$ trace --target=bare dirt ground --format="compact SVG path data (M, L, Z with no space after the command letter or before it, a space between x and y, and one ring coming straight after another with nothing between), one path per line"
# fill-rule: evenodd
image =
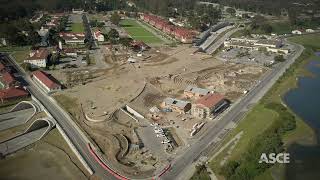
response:
M133 53L130 55L124 50L118 49L118 51L110 50L106 56L106 62L112 64L111 68L104 71L99 71L99 75L84 85L78 85L55 94L55 98L66 108L80 125L96 142L105 154L105 158L111 162L114 166L126 173L134 175L138 175L140 171L144 171L144 175L151 175L152 171L161 165L164 161L145 148L139 149L128 147L128 144L135 145L139 144L139 136L134 129L144 128L145 124L138 123L133 119L119 109L127 104L146 117L152 122L149 109L154 106L158 107L165 97L176 97L183 100L182 94L187 85L192 85L205 88L223 94L232 101L236 100L242 95L244 90L248 90L267 70L266 68L259 66L228 63L218 60L205 54L198 53L194 54L196 48L191 48L187 45L182 45L175 48L166 47L162 48L158 47L144 53L142 57L137 57L136 63L127 63L128 56L135 56ZM161 118L156 121L163 126L171 128L173 138L176 139L178 145L182 146L186 144L189 136L190 130L194 124L202 121L189 116L172 113L160 113ZM95 120L99 120L101 122L94 122L86 120L85 115ZM155 136L152 130L150 135Z

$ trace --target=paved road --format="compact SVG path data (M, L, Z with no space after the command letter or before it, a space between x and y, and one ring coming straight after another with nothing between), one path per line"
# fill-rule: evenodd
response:
M183 153L178 156L172 163L172 167L170 171L164 175L161 179L167 180L178 179L185 179L184 174L186 171L192 164L196 160L201 156L207 155L203 153L207 149L220 134L229 123L233 121L236 122L240 120L243 116L244 112L248 110L250 105L259 101L263 96L272 86L277 80L295 60L295 59L299 57L303 51L304 48L300 45L295 44L295 53L289 56L286 62L279 64L267 75L263 77L260 83L256 86L237 104L233 105L229 112L224 115L214 126L210 127L208 131L193 144Z
M34 109L32 108L27 108L29 109L25 109L18 111L10 112L2 114L0 114L0 131L1 131L17 126L21 125L26 123L34 112Z
M4 156L15 152L29 145L34 143L39 140L40 137L44 134L48 127L44 127L44 128L39 129L22 135L9 140L0 144L0 154Z
M70 139L79 152L80 154L96 174L104 179L109 180L117 179L101 167L92 156L89 151L87 147L88 141L79 133L77 129L72 122L73 121L67 113L58 105L53 101L53 99L46 94L37 87L31 79L24 71L21 67L17 65L12 58L7 58L11 63L15 65L15 67L20 73L28 84L28 89L32 95L38 99L44 106L62 128L66 134Z
M228 38L237 31L242 29L240 28L236 28L228 32L220 38L215 42L208 47L206 48L206 52L209 54L213 54Z
M208 131L204 133L204 135L184 152L179 155L172 163L171 171L170 171L161 178L170 180L178 178L180 174L182 174L186 167L190 166L194 160L196 160L208 147L229 122L234 121L238 121L240 116L248 108L246 107L252 103L257 102L282 74L294 61L301 53L303 49L301 46L297 46L297 49L295 55L291 56L287 61L274 68L270 74L262 79L261 83L248 93L246 97L236 105L214 126ZM28 76L24 74L20 67L16 65L16 68L21 71L21 73L29 84L28 89L46 108L56 120L59 125L61 126L78 150L81 155L93 170L93 171L104 179L111 180L115 178L101 167L90 154L87 148L87 141L77 130L71 122L72 120L69 115L50 98L36 87ZM11 58L11 63L15 63Z

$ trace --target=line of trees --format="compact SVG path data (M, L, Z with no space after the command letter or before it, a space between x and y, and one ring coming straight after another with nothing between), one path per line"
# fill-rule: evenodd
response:
M272 166L272 164L258 163L262 153L267 153L265 154L274 153L279 153L284 151L283 143L281 138L285 133L295 129L296 127L296 121L295 117L288 110L288 109L281 104L277 103L270 103L265 105L265 107L274 111L278 112L278 118L272 126L267 130L258 136L250 142L248 146L248 150L242 155L240 160L232 160L227 163L220 169L220 173L228 180L250 180L263 173L264 171Z

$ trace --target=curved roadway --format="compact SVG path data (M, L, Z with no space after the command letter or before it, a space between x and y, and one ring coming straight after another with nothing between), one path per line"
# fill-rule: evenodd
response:
M300 45L296 45L296 53L290 57L287 61L277 66L266 76L262 79L260 83L245 96L242 101L232 107L232 108L218 123L205 133L203 137L173 161L170 171L165 174L162 178L163 179L171 180L176 179L183 174L185 169L192 164L192 162L202 155L201 153L205 151L213 141L229 122L238 120L246 109L250 104L258 101L293 62L302 53L303 49ZM110 180L117 179L101 167L90 153L87 147L87 141L78 131L71 122L72 120L68 114L52 100L35 86L32 81L16 63L10 58L9 59L21 73L29 84L28 89L46 108L56 120L57 122L63 129L74 144L81 155L97 175L98 175L104 179Z
M184 174L192 164L195 161L201 156L206 156L205 152L220 134L229 123L233 121L236 122L242 118L244 113L248 110L250 105L259 101L278 79L302 53L304 49L302 45L292 44L295 45L295 53L290 55L286 61L280 64L273 68L271 72L262 78L260 83L251 90L238 104L234 104L230 111L223 116L218 122L208 129L209 129L201 138L192 145L183 153L178 156L172 163L172 167L170 171L161 178L167 180L178 179L184 179L185 175Z

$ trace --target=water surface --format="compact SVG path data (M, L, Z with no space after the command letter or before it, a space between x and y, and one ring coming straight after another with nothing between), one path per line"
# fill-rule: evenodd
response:
M291 90L287 92L284 98L285 103L299 116L311 127L315 130L317 137L318 145L311 146L307 146L296 144L291 145L288 150L290 154L290 164L287 165L286 170L286 179L291 180L320 180L320 147L319 143L320 137L320 61L311 61L306 68L314 75L311 77L300 77L298 81L298 88ZM318 52L317 56L320 56Z

